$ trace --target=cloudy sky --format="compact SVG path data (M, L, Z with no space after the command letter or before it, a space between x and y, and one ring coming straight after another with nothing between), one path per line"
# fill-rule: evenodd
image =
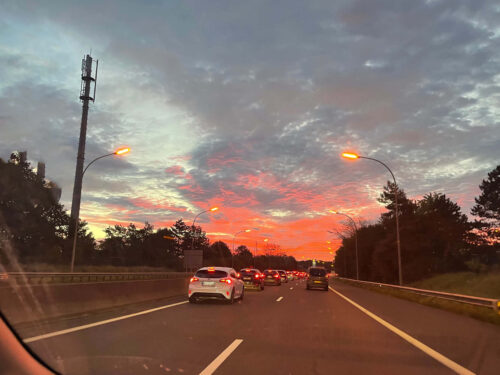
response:
M266 237L299 259L314 257L328 259L339 244L326 230L338 227L342 220L326 212L336 208L363 220L374 221L384 209L375 200L389 176L382 166L368 160L346 161L338 156L346 149L387 162L410 198L418 198L431 191L447 193L468 215L480 182L500 161L500 7L497 1L395 1L228 1L41 1L6 0L0 6L0 157L6 160L13 150L27 150L30 161L46 161L46 175L63 187L62 203L70 209L81 113L79 98L81 58L90 51L100 61L96 100L90 109L86 155L87 161L127 144L133 151L125 157L99 160L85 175L81 213L99 239L106 225L151 222L158 226L170 225L181 216L189 223L197 213L212 206L220 206L220 213L200 215L199 222L213 240L231 241L233 234L244 228L259 228L236 241L261 248Z

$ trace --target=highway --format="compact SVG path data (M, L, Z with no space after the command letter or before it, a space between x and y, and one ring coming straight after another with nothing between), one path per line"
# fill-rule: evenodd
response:
M329 291L306 291L304 281L293 281L278 287L267 286L263 292L246 292L244 300L231 305L214 302L205 302L195 305L187 303L184 296L103 311L61 320L51 320L35 325L24 324L15 327L32 350L59 372L71 374L270 374L472 374L498 374L500 367L500 327L455 314L336 282L332 283Z

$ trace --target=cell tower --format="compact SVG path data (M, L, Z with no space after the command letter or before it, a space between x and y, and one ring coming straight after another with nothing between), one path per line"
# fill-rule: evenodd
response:
M89 106L89 101L95 102L98 62L96 59L95 69L93 69L93 58L88 54L82 59L80 99L83 103L82 108L82 113L80 133L78 150L73 195L72 200L71 215L75 236L76 237L79 215L81 198L81 194L84 162L86 139L88 112ZM74 255L73 251L72 265L73 270ZM93 92L93 96L89 95Z

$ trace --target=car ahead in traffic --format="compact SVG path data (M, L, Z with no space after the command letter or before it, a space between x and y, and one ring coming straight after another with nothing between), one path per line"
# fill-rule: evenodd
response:
M280 278L282 283L286 283L288 282L288 278L285 270L278 270L279 275L280 273Z
M265 285L277 285L277 286L281 285L281 278L279 272L276 270L268 269L264 271L264 281Z
M310 290L311 289L315 289L319 288L323 290L328 291L328 281L327 272L324 267L310 267L308 270L308 275L306 289Z
M237 273L233 268L227 267L203 267L198 270L190 280L188 291L189 302L194 303L206 299L216 299L225 301L231 304L237 299L243 300L244 294L244 284L238 277Z
M264 290L264 275L257 269L250 268L240 269L240 279L243 281L245 289L249 289Z
M292 272L293 271L286 271L288 281L292 281L294 280L294 276Z

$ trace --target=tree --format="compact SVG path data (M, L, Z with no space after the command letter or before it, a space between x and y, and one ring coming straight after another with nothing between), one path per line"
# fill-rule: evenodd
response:
M221 241L216 241L207 248L205 249L204 254L204 261L205 265L222 266L230 267L232 262L231 256L232 258L231 252L229 248L225 242Z
M500 249L500 165L488 173L488 178L481 183L479 187L481 192L480 196L475 198L475 205L470 212L480 218L474 222L473 226L475 230L470 233L470 242L474 244L471 250L472 262L491 265L499 262L497 254Z
M33 172L29 163L21 159L18 154L14 153L8 162L0 161L0 250L4 262L18 261L22 263L33 262L62 262L65 258L63 253L67 247L67 238L69 219L62 205L58 204L52 193L52 186L48 185L43 179Z
M241 245L235 250L234 261L234 267L238 269L245 267L253 266L253 255L246 245Z
M481 183L479 187L481 192L480 196L475 198L475 205L471 211L472 214L479 217L480 221L476 223L476 227L484 232L490 241L498 242L500 238L500 165L488 173L488 178Z
M395 206L395 191L397 192L398 202L398 211L400 216L406 216L411 214L415 212L416 207L415 203L408 199L404 190L400 189L398 185L394 184L393 182L387 181L387 185L383 187L383 191L377 199L380 203L384 204L386 208L389 212L382 214L382 219L386 221L394 218Z

